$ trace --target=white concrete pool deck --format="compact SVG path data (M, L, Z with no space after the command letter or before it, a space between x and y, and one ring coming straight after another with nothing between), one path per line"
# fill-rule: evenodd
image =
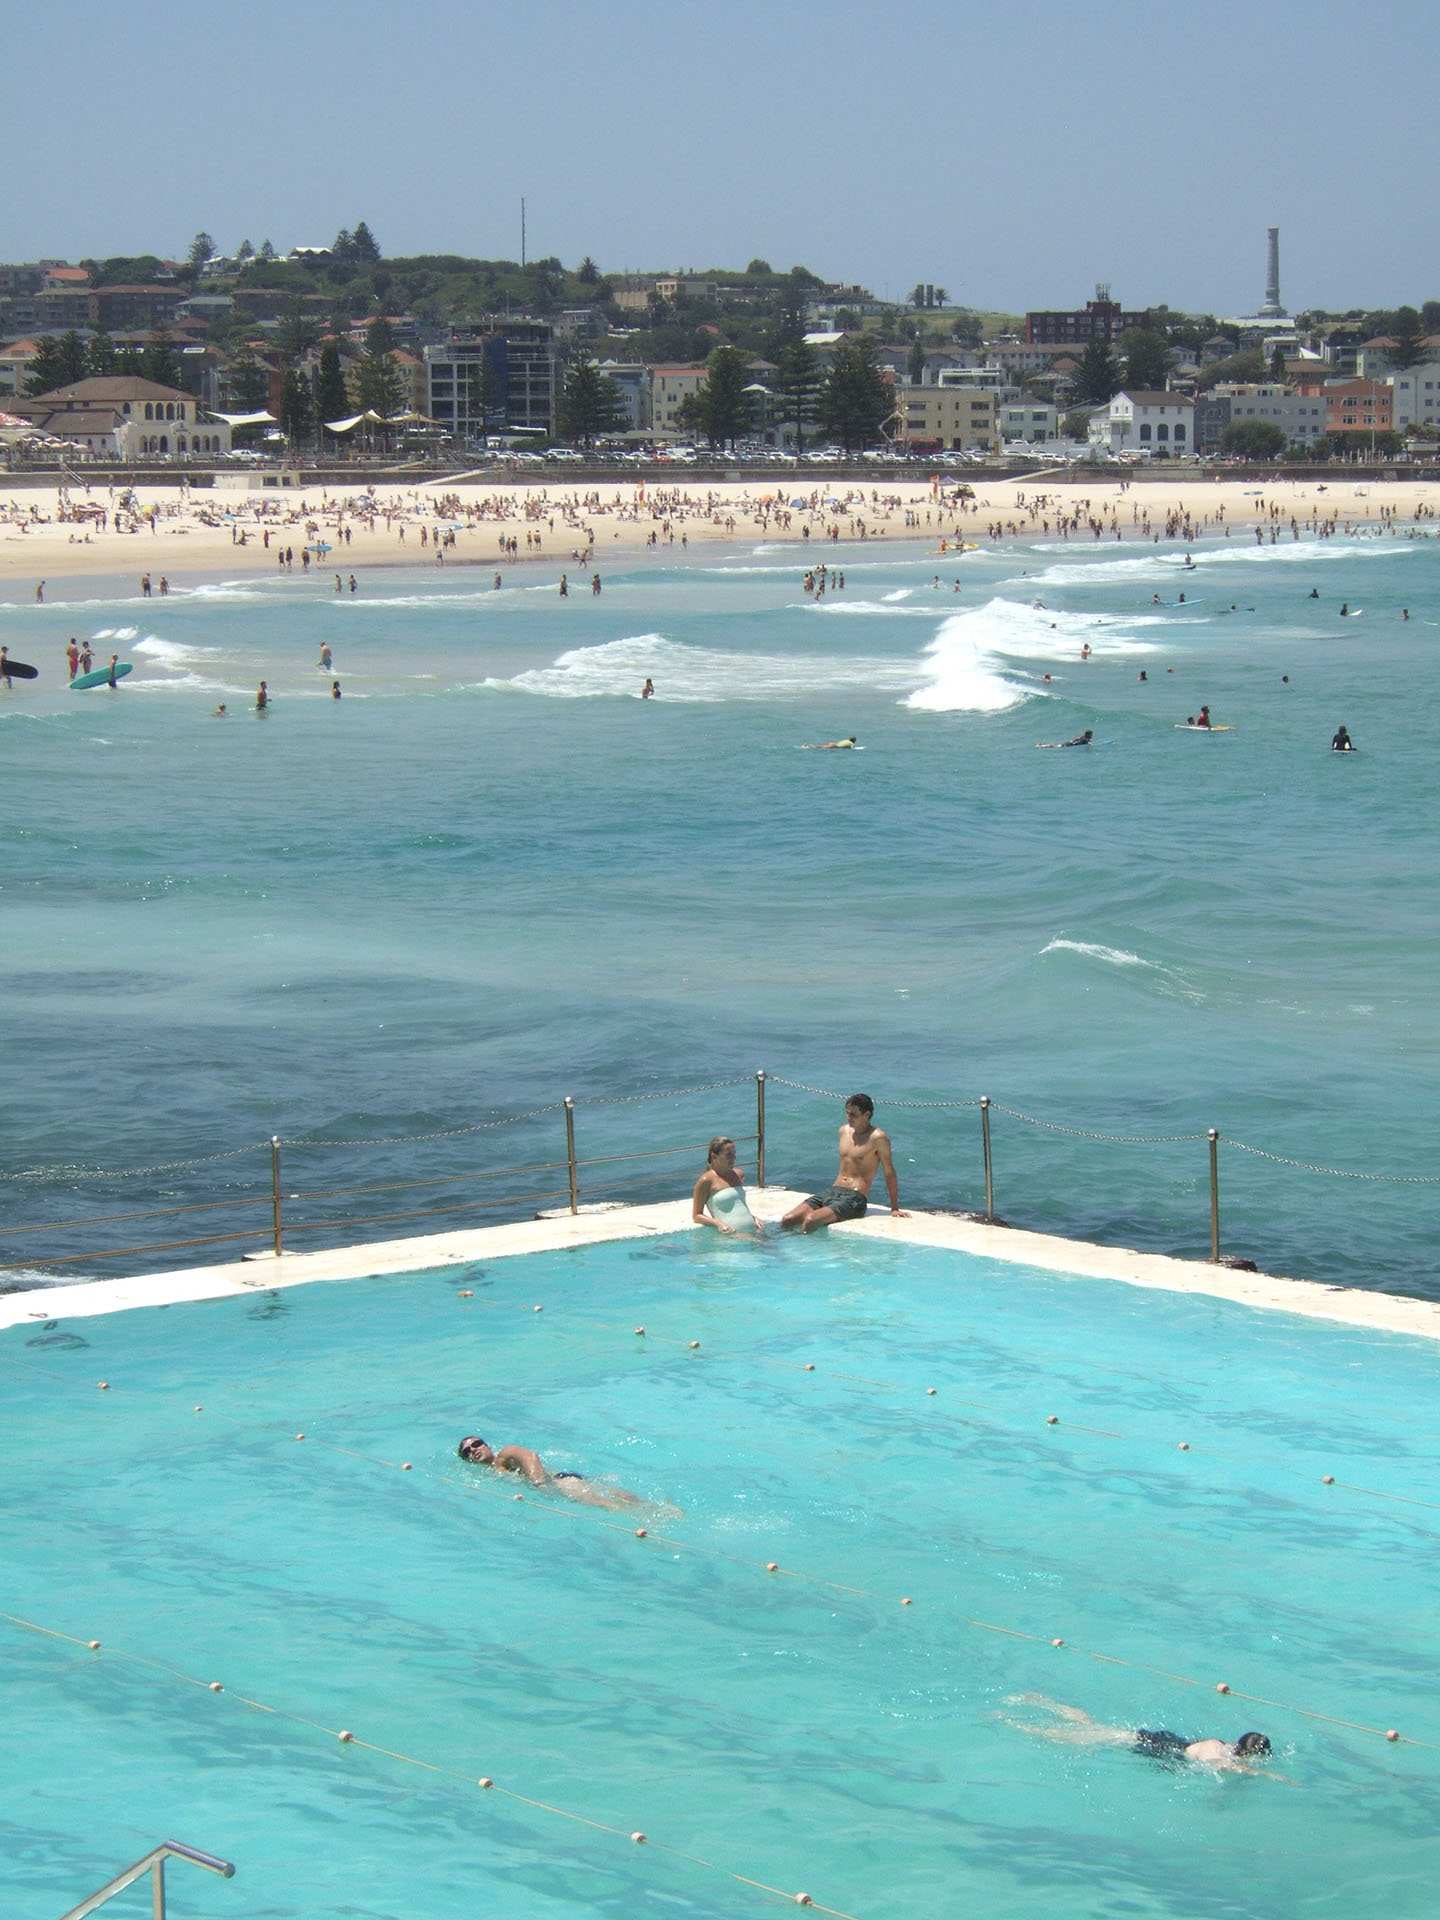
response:
M260 1254L225 1264L16 1292L0 1298L0 1328L206 1299L221 1299L285 1286L398 1274L637 1237L691 1232L689 1199L446 1232L306 1253ZM881 1207L864 1219L829 1231L882 1241L962 1251L1058 1273L1221 1299L1252 1308L1440 1340L1440 1304L1405 1297L1239 1271L1209 1264L990 1225L955 1215L919 1212L895 1219ZM765 1189L751 1195L763 1220L773 1221L805 1196L783 1189Z

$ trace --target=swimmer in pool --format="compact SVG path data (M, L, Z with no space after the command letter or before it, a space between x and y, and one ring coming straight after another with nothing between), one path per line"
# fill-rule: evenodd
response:
M803 750L836 750L855 749L857 742L857 737L852 735L847 738L823 743L803 743Z
M711 1226L726 1234L757 1234L761 1226L749 1210L743 1186L743 1170L736 1167L736 1144L727 1136L715 1136L709 1144L706 1169L695 1183L692 1206L692 1224Z
M1219 1772L1265 1773L1266 1777L1284 1779L1257 1765L1271 1754L1271 1742L1262 1732L1248 1731L1232 1744L1218 1739L1189 1740L1184 1736L1165 1729L1128 1729L1099 1724L1084 1711L1037 1694L1011 1696L1011 1704L1035 1707L1056 1716L1055 1724L1040 1726L1011 1721L1020 1730L1065 1743L1122 1747L1139 1756L1174 1765L1183 1762L1208 1766Z
M639 1497L621 1488L602 1489L573 1472L550 1473L533 1450L512 1443L493 1450L481 1437L472 1435L462 1439L457 1450L459 1457L468 1463L491 1467L500 1473L518 1473L533 1486L553 1491L573 1501L613 1510L644 1504Z

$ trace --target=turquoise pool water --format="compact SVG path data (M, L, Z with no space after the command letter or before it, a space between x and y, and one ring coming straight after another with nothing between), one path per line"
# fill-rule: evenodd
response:
M732 1248L685 1236L23 1329L0 1338L6 1427L4 1611L73 1637L70 1641L0 1623L8 1705L0 1904L13 1920L45 1920L169 1834L237 1861L233 1883L172 1869L174 1910L195 1915L527 1920L672 1912L730 1920L777 1904L737 1874L869 1920L970 1912L1012 1920L1429 1917L1440 1872L1435 1746L1391 1745L1343 1720L1440 1743L1433 1346L947 1254L823 1241ZM1063 1747L1016 1730L1010 1696L1033 1691L1082 1706L1103 1721L1226 1736L1266 1729L1284 1782L1166 1771L1123 1752ZM614 1516L513 1490L453 1456L465 1431L534 1444L550 1465L598 1475L685 1512ZM479 1775L614 1833L476 1787ZM336 1740L340 1728L439 1772ZM1281 1707L1216 1695L1220 1680Z
M550 566L510 569L496 594L487 568L364 573L354 600L316 582L263 578L139 601L134 578L51 589L46 606L0 605L0 636L43 674L0 699L5 856L0 868L0 965L7 1019L0 1169L41 1175L0 1185L0 1222L63 1219L212 1197L237 1168L204 1166L108 1189L72 1177L76 1167L150 1167L281 1135L402 1139L556 1101L691 1085L763 1067L796 1081L876 1095L916 1203L973 1206L982 1196L976 1114L893 1110L893 1099L993 1099L1101 1135L1221 1133L1320 1166L1434 1178L1440 1019L1433 983L1440 889L1425 838L1440 806L1440 549L1396 537L1200 542L1191 576L1179 547L1041 542L937 559L930 538L830 551L847 584L817 608L802 593L803 556L755 546L603 565L605 593L558 599ZM1440 1187L1363 1185L1252 1159L1223 1151L1223 1243L1274 1271L1434 1295ZM1127 1149L996 1118L996 1205L1017 1223L1197 1256L1209 1252L1205 1143ZM636 1149L750 1125L742 1100L672 1117L641 1108L581 1116L582 1151ZM806 1183L832 1171L834 1106L776 1093L769 1177ZM330 1187L448 1171L435 1143L297 1164L297 1183ZM119 694L69 695L56 677L69 633L109 635L137 664ZM223 1221L66 1240L54 1253L215 1231ZM553 1159L564 1137L556 1117L514 1142L513 1160ZM1174 730L1204 702L1236 731L1206 739ZM1101 745L1089 754L1034 751L1090 727ZM346 693L337 707L315 662L325 641ZM275 702L264 719L240 709L264 674ZM797 751L856 731L860 755ZM44 1251L34 1235L0 1248L7 1259ZM1342 719L1361 751L1328 753Z

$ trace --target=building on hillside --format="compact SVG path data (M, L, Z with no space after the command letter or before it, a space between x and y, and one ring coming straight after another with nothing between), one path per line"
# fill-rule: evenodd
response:
M1032 312L1026 314L1026 343L1032 345L1084 347L1097 336L1114 345L1123 331L1145 326L1147 315L1143 312L1127 312L1111 299L1108 284L1097 283L1095 298L1081 310Z
M95 311L94 325L109 333L132 328L158 329L167 326L176 316L187 297L186 290L177 284L122 284L102 286L94 293Z
M625 411L625 431L638 434L649 430L651 423L651 369L642 362L620 362L607 359L599 363L600 374L613 380L621 398Z
M1440 360L1432 359L1392 374L1388 383L1392 390L1392 423L1394 431L1403 432L1413 428L1440 424Z
M1285 433L1287 446L1308 447L1328 433L1324 403L1315 395L1296 392L1275 384L1253 383L1220 383L1213 390L1213 395L1230 402L1226 424L1265 420L1278 426ZM1204 444L1197 417L1197 437L1200 452L1213 451Z
M1356 378L1347 380L1330 379L1319 384L1318 391L1325 408L1325 429L1326 434L1347 433L1361 435L1394 430L1394 390L1384 382ZM1307 381L1303 385L1314 393L1316 383Z
M1048 371L1056 356L1055 346L1046 343L1022 341L1012 336L1002 336L986 343L982 355L988 362L1002 366L1011 374L1020 377L1029 377Z
M455 326L448 339L422 348L426 399L422 409L459 442L507 432L547 436L554 430L557 369L553 328L547 322L530 319L506 319L474 326Z
M1059 413L1055 405L1031 399L1000 401L997 417L998 429L1002 443L1017 442L1045 442L1059 437Z
M981 389L945 384L931 386L896 379L895 442L900 449L918 452L948 450L996 451L999 445L998 411L999 397L995 389Z
M1116 394L1106 407L1097 407L1090 420L1089 441L1113 455L1136 453L1154 458L1186 457L1194 451L1194 400L1169 391L1138 390Z
M71 442L97 458L116 457L123 459L182 458L220 454L230 450L229 426L203 419L193 394L140 378L120 376L87 379L34 398L13 402L9 410L33 423L40 431Z
M1224 431L1231 421L1231 402L1225 395L1213 391L1197 394L1194 403L1194 451L1202 457L1215 456L1222 451Z
M679 439L685 437L687 430L678 423L678 413L686 399L696 394L707 377L705 364L658 366L651 369L651 430L656 438Z
M26 337L13 342L0 350L0 395L23 395L30 365L38 351L38 337Z

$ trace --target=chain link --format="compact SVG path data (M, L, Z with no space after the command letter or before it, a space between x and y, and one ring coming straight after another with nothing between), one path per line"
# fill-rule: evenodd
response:
M1278 1155L1223 1136L1222 1143L1236 1150L1280 1164L1314 1173L1354 1180L1403 1184L1440 1184L1440 1176L1409 1176L1394 1174L1350 1171L1318 1165Z
M506 1116L487 1122L420 1135L356 1139L321 1139L305 1138L281 1139L280 1145L296 1148L307 1147L333 1147L386 1146L394 1144L408 1144L462 1137L489 1130L511 1126L549 1113L562 1111L563 1103L554 1102L521 1114Z
M904 1109L934 1109L957 1110L979 1108L979 1100L910 1100L886 1098L883 1103L887 1108ZM766 1074L767 1083L818 1096L830 1100L843 1101L847 1096L831 1090L794 1082L777 1075Z
M31 1169L0 1174L0 1181L100 1178L134 1178L215 1163L268 1149L271 1143L268 1139L251 1145L206 1156L137 1168L122 1169L78 1168L68 1166Z
M590 1099L578 1099L573 1104L578 1108L605 1105L634 1104L663 1099L682 1098L745 1084L755 1084L755 1075L741 1075L687 1088L619 1096L600 1096Z
M996 1102L991 1102L992 1110L1031 1125L1061 1134L1118 1144L1134 1145L1145 1144L1168 1144L1206 1140L1208 1133L1197 1132L1166 1136L1122 1136L1072 1127L1050 1122L1004 1106Z

